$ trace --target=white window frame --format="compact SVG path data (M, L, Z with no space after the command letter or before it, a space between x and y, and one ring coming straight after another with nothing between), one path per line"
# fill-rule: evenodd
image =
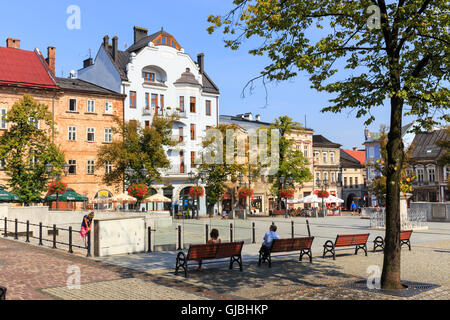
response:
M112 129L110 128L105 128L104 133L105 131L104 139L105 137L105 143L112 143Z
M68 129L68 140L71 141L77 141L77 127L73 126L69 126Z
M333 164L335 163L335 153L334 152L330 152L330 163Z
M328 163L328 152L322 152L322 159L323 163Z
M0 170L4 170L6 167L6 160L4 159L0 159Z
M428 168L427 169L427 177L429 182L436 182L436 171L434 167L430 167ZM432 181L431 178L431 177L433 177ZM432 170L432 175L431 173Z
M77 160L72 159L68 161L69 167L70 165L69 170L69 175L77 175ZM70 173L70 167L74 167L75 169L75 173ZM73 162L75 163L70 163Z
M95 113L95 100L87 100L87 113Z
M93 160L87 160L87 175L94 175L95 173L95 161Z
M89 127L87 129L87 137L86 137L88 142L95 142L95 128ZM89 134L93 134L93 139L91 140L89 140Z
M308 157L309 150L308 145L304 145L303 150L303 154L305 158L309 158Z
M112 163L108 161L105 164L105 174L108 174L112 172Z
M7 109L0 109L0 129L2 130L6 130L7 128L7 124L6 120L3 119L4 115L5 117L7 113Z
M32 117L29 117L29 121L30 123L34 123L34 125L36 129L40 129L39 121Z
M423 182L424 180L424 176L425 172L424 168L416 168L417 181L419 182Z
M334 183L336 182L336 173L335 172L331 172L331 182Z
M113 114L113 103L110 101L106 101L105 104L105 114Z

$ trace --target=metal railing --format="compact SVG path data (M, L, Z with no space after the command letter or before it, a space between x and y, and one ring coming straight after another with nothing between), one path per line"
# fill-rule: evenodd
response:
M16 240L20 240L20 238L25 237L25 243L31 243L30 239L38 240L38 246L44 246L44 243L49 243L52 249L58 249L58 245L68 246L68 252L72 254L74 253L73 249L76 248L86 250L86 256L91 258L91 232L88 232L87 239L87 245L85 246L74 244L73 237L73 233L80 234L81 230L75 230L70 226L66 228L57 227L55 224L52 226L46 226L41 223L37 224L33 224L29 221L23 222L16 219L11 221L4 217L4 225L3 234L4 238L12 237ZM59 231L68 232L68 242L58 241ZM29 227L38 227L38 235L36 237ZM8 232L8 223L14 223L14 231ZM47 234L52 236L52 239L48 239L43 236L44 232L44 229L47 230ZM19 225L25 225L25 231L19 232Z

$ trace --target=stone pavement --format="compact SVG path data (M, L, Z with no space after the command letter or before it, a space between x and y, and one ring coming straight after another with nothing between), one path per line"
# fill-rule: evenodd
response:
M63 253L55 250L40 248L14 241L0 239L0 285L8 288L7 299L34 299L113 300L234 300L274 300L278 299L285 300L371 299L378 300L402 298L371 292L342 288L343 285L368 278L367 270L368 266L382 266L383 254L370 252L368 258L361 254L353 256L353 250L346 250L338 253L337 260L319 258L316 254L312 265L308 262L299 263L297 255L274 257L272 270L265 265L258 267L256 260L244 257L244 273L237 270L229 271L226 263L206 264L201 271L192 271L188 280L181 276L175 277L173 273L174 259L167 259L167 265L160 261L160 269L149 271L142 267L138 268L122 261L126 268L119 264L113 265L112 260L105 262L90 260L80 256ZM441 285L440 287L408 299L437 299L450 300L450 280L448 276L450 263L450 240L413 245L413 250L402 249L402 280L424 282ZM70 289L66 286L69 275L66 269L71 266L78 266L81 271L81 289ZM146 256L152 258L153 262L158 261L159 255L151 254Z

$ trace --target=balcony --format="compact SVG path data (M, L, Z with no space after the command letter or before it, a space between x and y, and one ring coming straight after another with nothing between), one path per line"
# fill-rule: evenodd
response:
M148 109L144 107L142 113L143 116L152 116L154 113L154 109L150 108Z

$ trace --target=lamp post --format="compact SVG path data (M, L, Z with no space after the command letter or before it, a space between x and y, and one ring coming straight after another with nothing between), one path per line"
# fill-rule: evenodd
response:
M317 181L316 182L318 187L322 189L322 191L326 191L329 185L329 183L328 179L320 180L322 179L317 179ZM324 214L324 219L326 216L326 214L324 206L324 199L322 196L322 211Z
M61 179L61 175L58 173L57 172L54 176L52 173L54 168L53 164L49 163L48 163L44 165L46 172L49 178L55 177L56 181L58 181ZM62 166L63 170L64 176L67 176L69 172L70 165L69 165L66 163ZM56 193L56 210L59 210L59 206L58 193Z
M188 175L191 183L196 183L198 188L200 185L202 182L202 181L206 179L206 172L200 171L197 176L192 170ZM196 218L199 219L200 202L200 198L197 192L197 196L196 213Z
M238 176L239 183L239 187L242 187L243 185L246 187L247 187L247 183L244 183L244 177L245 177L241 172ZM254 178L254 175L251 173L247 176L249 183L249 188L251 189L252 182ZM248 212L249 214L251 211L251 198L249 195ZM247 215L246 210L248 209L245 209L244 212L244 220L248 219L247 218ZM245 207L247 205L244 205L244 209Z

